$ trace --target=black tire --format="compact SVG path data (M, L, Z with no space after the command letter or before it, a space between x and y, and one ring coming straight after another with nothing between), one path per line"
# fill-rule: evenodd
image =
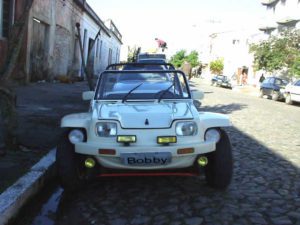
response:
M291 95L289 93L286 95L285 102L287 104L292 105L293 103L293 101L291 99Z
M228 136L225 131L221 130L220 129L221 134L221 138L219 142L217 143L216 147L216 151L212 152L207 155L208 160L208 164L205 168L205 177L208 184L210 186L217 189L223 189L223 190L227 188L231 181L233 170L233 165L232 150L230 141Z
M279 95L278 91L273 91L272 94L271 98L273 99L271 100L278 101L279 99Z
M64 189L66 191L72 191L70 192L76 191L81 188L84 182L84 179L79 177L81 176L79 174L80 170L79 163L80 159L79 155L75 153L74 146L73 144L69 142L68 137L68 131L63 133L63 135L59 143L58 143L56 155L56 163L58 175L59 180L61 185Z

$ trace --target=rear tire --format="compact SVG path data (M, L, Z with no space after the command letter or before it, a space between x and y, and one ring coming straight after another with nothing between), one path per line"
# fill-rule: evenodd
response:
M233 167L232 150L230 141L228 136L225 131L221 130L220 129L221 134L221 138L219 142L217 143L215 151L208 154L207 156L208 160L208 164L205 168L205 177L208 184L210 186L217 189L226 189L229 185L231 181L233 171Z
M84 178L80 178L79 172L80 173L79 163L80 159L79 155L75 153L74 146L73 144L69 142L68 137L68 132L65 132L59 143L57 147L56 158L56 162L58 174L58 177L61 185L65 190L66 191L76 191L81 188L84 182Z
M289 94L287 94L285 99L285 103L291 105L293 104L293 101L291 99L291 95Z

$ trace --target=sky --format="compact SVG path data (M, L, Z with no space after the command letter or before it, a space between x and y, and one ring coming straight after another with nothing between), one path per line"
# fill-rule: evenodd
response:
M184 48L188 51L200 49L207 41L209 35L213 33L235 31L247 32L251 31L252 33L259 32L258 28L263 19L266 10L259 0L150 0L87 0L88 3L102 20L112 19L123 37L123 45L121 51L121 59L126 58L128 46L141 46L143 51L147 51L156 47L155 37L165 40L168 44L167 55L172 55L177 51Z

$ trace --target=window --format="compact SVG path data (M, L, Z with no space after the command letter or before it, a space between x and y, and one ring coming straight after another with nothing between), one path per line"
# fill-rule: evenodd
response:
M271 84L275 83L275 78L270 78L268 83L273 83Z
M101 39L100 43L99 52L99 58L101 61L102 51L102 47L103 41Z
M300 86L300 80L298 80L295 84L295 86Z
M118 63L119 59L118 60L119 54L119 49L117 47L116 54L115 63Z
M266 78L263 82L263 84L270 83L271 82L271 78Z
M112 61L112 50L113 49L109 48L108 61L108 65L110 65Z
M96 50L96 57L98 57L99 53L99 39L97 39Z

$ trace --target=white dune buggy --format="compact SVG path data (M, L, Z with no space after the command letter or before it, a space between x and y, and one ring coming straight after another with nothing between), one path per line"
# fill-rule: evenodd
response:
M183 72L172 69L170 70L106 70L100 75L95 92L83 92L83 100L91 100L90 112L67 115L61 120L61 127L66 130L57 148L56 158L59 177L62 185L66 190L73 190L79 188L87 179L104 176L121 176L198 175L203 171L209 185L216 188L224 189L230 184L233 167L230 139L222 127L232 126L226 115L204 112L198 112L193 103L193 99L203 99L203 93L199 91L191 92L186 78Z

